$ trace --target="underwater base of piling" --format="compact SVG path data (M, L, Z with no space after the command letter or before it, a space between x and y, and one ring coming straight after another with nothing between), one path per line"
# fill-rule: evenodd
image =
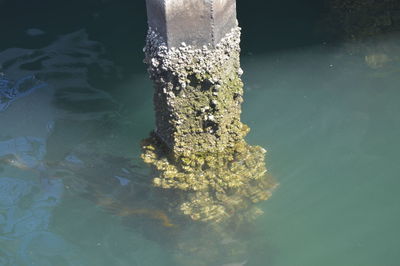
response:
M206 153L184 154L176 156L154 133L142 142L142 159L154 168L156 176L153 180L153 186L170 191L177 196L171 197L171 205L176 213L187 216L194 221L211 222L219 223L233 218L238 222L246 222L254 219L264 212L256 207L256 203L268 199L277 185L274 179L267 172L265 164L265 150L258 146L251 146L241 139L233 148L217 153Z

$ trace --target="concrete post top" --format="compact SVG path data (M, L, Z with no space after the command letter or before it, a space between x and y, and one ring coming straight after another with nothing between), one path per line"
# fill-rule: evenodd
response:
M146 0L148 21L148 26L162 37L169 48L181 46L182 43L196 47L201 47L204 45L210 45L214 47L218 44L221 39L235 27L237 27L236 8L236 0Z

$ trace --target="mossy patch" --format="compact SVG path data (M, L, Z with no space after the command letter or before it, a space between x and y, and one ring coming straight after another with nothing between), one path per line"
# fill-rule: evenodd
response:
M258 201L268 199L277 184L266 174L265 159L265 151L262 147L249 145L243 140L250 129L240 121L241 105L243 98L243 83L241 79L242 71L240 67L240 28L234 28L215 48L207 47L196 49L189 46L167 49L160 38L150 29L145 49L146 57L145 61L149 67L149 72L155 86L154 101L156 117L156 128L152 135L142 143L143 152L142 157L145 162L153 166L158 175L153 180L153 186L177 192L176 202L172 205L177 206L179 213L189 216L192 220L221 222L231 217L253 218L263 212L252 206Z

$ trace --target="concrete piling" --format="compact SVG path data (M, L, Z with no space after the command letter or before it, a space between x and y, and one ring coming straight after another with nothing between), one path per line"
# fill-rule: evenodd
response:
M142 158L156 169L159 175L153 179L154 186L175 191L180 194L179 212L194 220L219 222L250 210L255 214L261 212L252 205L256 202L267 199L276 185L267 174L264 159L265 151L262 147L248 145L243 139L250 129L240 121L241 107L243 96L242 70L240 66L240 31L236 17L236 0L147 0L147 8L149 28L144 52L149 74L154 83L154 101L156 120L156 128L152 136L144 141Z

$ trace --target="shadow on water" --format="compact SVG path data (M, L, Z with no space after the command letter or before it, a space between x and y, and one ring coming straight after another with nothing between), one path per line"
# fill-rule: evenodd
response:
M244 55L264 53L272 53L289 49L305 47L322 43L325 37L318 33L315 26L319 21L325 10L323 1L317 0L305 0L301 1L291 0L286 0L282 1L276 0L271 1L255 1L253 2L237 1L239 25L243 28L242 37L242 49Z
M85 28L93 40L99 41L107 47L107 57L121 65L130 69L122 74L128 75L133 72L143 73L144 68L141 63L143 45L147 28L146 23L145 1L113 0L92 0L82 1L74 0L70 1L56 0L33 1L27 0L2 0L0 4L0 27L3 37L0 46L0 50L12 47L38 49L57 39L59 35L66 34ZM8 24L12 21L12 27ZM126 71L125 67L120 70Z

